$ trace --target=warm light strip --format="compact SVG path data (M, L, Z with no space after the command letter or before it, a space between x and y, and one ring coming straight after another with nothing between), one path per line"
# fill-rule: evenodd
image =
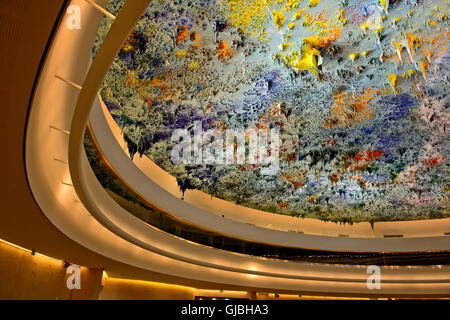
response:
M116 16L115 16L105 9L92 0L84 0L87 2L91 5L96 9L111 19L114 20L116 19Z
M201 289L197 289L195 293L196 296L203 297L217 297L217 298L221 297L230 298L246 298L250 295L248 291L243 291L223 290L219 290Z
M0 239L0 242L4 244L8 245L20 250L27 252L31 254L33 251L7 241L2 239ZM37 252L33 253L37 256L39 256L48 259L59 262L63 262L62 260L47 256L43 254Z
M56 78L76 88L81 90L82 86L79 85L69 80L65 79L62 77L58 75L55 75Z
M206 289L202 289L201 291L208 294L246 294L249 292L245 291L241 291L225 290L218 290ZM201 290L199 289L198 289L199 291Z
M22 250L27 252L29 253L33 252L31 250L24 248L20 246L7 241L2 239L0 239L0 242L7 245L14 247L14 248Z
M176 287L182 289L198 290L196 288L187 286L158 282L149 281L145 280L134 279L118 278L109 277L106 279L118 282L133 284L139 284L153 286L158 286L162 288L165 287Z
M388 298L376 298L358 297L349 297L329 296L320 296L306 295L302 295L301 299L304 300L388 300ZM394 300L394 298L390 298L393 300Z
M52 129L56 130L65 134L70 135L70 131L62 129L59 128L52 125L48 126Z
M45 255L40 253L35 252L35 255L38 256L51 260L56 262L65 263L62 260L58 259L48 256Z

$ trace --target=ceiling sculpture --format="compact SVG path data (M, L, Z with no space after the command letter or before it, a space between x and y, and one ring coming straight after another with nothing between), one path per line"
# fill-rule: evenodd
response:
M449 217L449 144L447 131L449 82L448 23L448 1L328 0L181 0L177 1L153 1L125 43L107 75L101 90L102 98L122 130L132 156L146 156L176 178L182 191L196 189L241 205L275 213L339 222L348 222L426 219ZM265 141L263 132L272 132L265 145L279 160L268 163L249 161L252 137L246 136L244 149L240 149L238 139L231 144L231 164L225 136L232 130L239 133L257 132L259 141ZM182 164L173 160L173 149L180 145L173 133L185 131L191 136L193 160ZM204 134L213 128L213 136L204 137L204 148L221 145L224 154L215 149L215 162L196 162L196 138L199 128ZM98 44L105 35L111 22L104 19L98 33ZM111 0L107 9L117 13L124 0ZM232 156L240 150L246 154L245 162L241 163ZM279 140L273 140L274 132L279 132Z

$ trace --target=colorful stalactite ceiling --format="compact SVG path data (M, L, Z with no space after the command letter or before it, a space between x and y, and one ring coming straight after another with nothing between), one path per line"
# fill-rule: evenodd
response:
M448 1L406 1L248 0L153 1L128 38L104 81L101 94L110 111L122 129L132 155L146 156L177 179L182 190L196 189L241 205L276 213L346 223L369 221L428 219L449 217L449 151L448 130L449 56ZM261 175L262 165L176 165L171 161L172 133L177 128L193 129L194 121L202 121L203 130L216 129L280 128L280 169L271 175ZM111 23L105 18L98 32L98 44ZM116 13L124 1L109 2L108 10Z

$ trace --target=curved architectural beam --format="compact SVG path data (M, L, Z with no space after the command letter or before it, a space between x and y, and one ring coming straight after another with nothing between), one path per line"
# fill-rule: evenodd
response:
M165 233L144 223L131 215L124 209L114 202L102 188L89 166L87 158L81 163L85 168L82 179L88 182L86 191L90 194L96 195L96 204L100 212L97 214L107 223L106 227L121 237L149 251L183 262L208 268L256 276L274 277L279 279L304 280L334 282L366 283L365 273L349 275L341 266L336 266L337 270L330 272L330 268L334 269L333 265L324 265L323 269L318 266L322 264L299 263L274 259L267 259L258 257L232 253L189 242ZM404 273L397 277L383 280L384 283L450 283L450 279L445 276L438 279L424 279L422 274L413 279L404 278ZM318 274L316 268L325 271L320 275L313 275ZM175 253L171 250L172 247L177 249Z
M247 226L232 220L224 219L200 209L196 208L173 196L168 198L166 191L153 183L147 186L146 191L156 198L166 195L164 203L155 204L168 212L188 212L197 220L192 222L214 231L242 239L264 243L268 241L272 244L285 246L342 251L412 251L443 250L447 247L448 237L444 237L444 243L441 237L429 237L425 242L423 238L379 239L351 238L340 238L288 233L275 230L266 229L255 226ZM69 167L73 184L81 201L92 214L112 231L130 241L153 251L159 249L149 247L115 225L105 216L101 212L95 204L95 199L87 192L88 186L81 178L83 173L81 167L83 151L83 139L87 121L99 88L108 69L129 33L150 2L149 0L126 2L103 42L92 64L81 90L74 113L70 129L69 148ZM127 159L118 159L113 167L128 163ZM138 177L139 172L134 172L133 176ZM221 230L214 229L219 225ZM115 151L114 155L121 155Z
M98 90L109 68L130 32L137 22L140 17L152 0L135 0L126 2L112 25L97 54L90 68L80 93L72 120L70 132L71 132L69 143L69 160L71 163L70 169L74 185L81 185L77 178L80 172L79 162L83 151L83 139L89 115L94 101L97 95Z
M343 235L355 238L382 238L386 235L402 235L409 238L441 237L450 230L450 218L429 220L395 221L376 222L373 227L367 222L356 223L352 225L345 225L308 218L299 218L257 210L239 205L217 198L198 190L188 190L184 195L184 202L213 215L243 223L241 228L246 228L250 224L266 229L312 235L336 237ZM158 186L167 191L147 200L157 205L161 199L168 197L180 199L183 195L178 186L175 178L154 163L146 156L139 157L135 156L131 163L127 162L124 166L118 167L119 175L130 184L130 188L141 194L139 186L147 183L149 187ZM128 155L127 145L123 138L121 130L102 101L103 112L98 109L94 109L90 116L91 126L107 159L114 159L121 148L110 146L115 150L105 147L111 144L113 140L117 140L123 151ZM194 221L197 215L189 216L186 211L170 212L183 220ZM133 164L140 170L141 174L131 181L127 178Z
M303 279L302 276L287 275L270 273L225 266L208 262L193 259L168 252L141 240L126 232L120 227L105 216L97 205L92 192L88 192L90 185L87 183L88 179L83 179L85 172L82 165L87 163L83 148L83 140L88 118L97 95L98 90L109 67L112 63L126 38L150 2L149 0L127 1L110 29L99 50L89 70L76 104L70 130L69 147L69 167L73 185L81 201L96 219L117 235L141 247L156 253L185 262L203 266L227 271L269 276L280 278ZM348 242L343 247L349 247L349 239L340 239L342 243ZM386 242L392 242L393 239L382 239ZM329 242L330 239L325 238L321 241Z
M98 141L99 150L122 181L143 198L153 205L178 218L206 229L210 231L243 240L287 247L294 247L321 250L356 252L395 252L432 251L447 250L450 246L450 237L445 236L437 237L377 238L323 236L307 234L301 234L270 229L225 218L196 207L189 203L168 192L156 182L146 175L130 160L118 141L118 137L114 135L110 127L111 118L107 121L104 111L105 107L95 106L92 111L90 118L95 137ZM398 223L393 221L393 225Z

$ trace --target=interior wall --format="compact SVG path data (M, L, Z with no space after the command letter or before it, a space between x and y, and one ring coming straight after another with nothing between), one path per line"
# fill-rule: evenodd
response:
M135 280L106 278L104 282L104 286L100 298L102 300L195 300L195 289L188 287L151 282Z
M97 299L101 290L102 269L92 269L82 267L80 276L81 284L81 289L68 290L67 285L67 279L72 275L67 273L67 265L62 261L36 254L0 242L0 299L26 299L65 300L77 300L81 299L86 300Z

